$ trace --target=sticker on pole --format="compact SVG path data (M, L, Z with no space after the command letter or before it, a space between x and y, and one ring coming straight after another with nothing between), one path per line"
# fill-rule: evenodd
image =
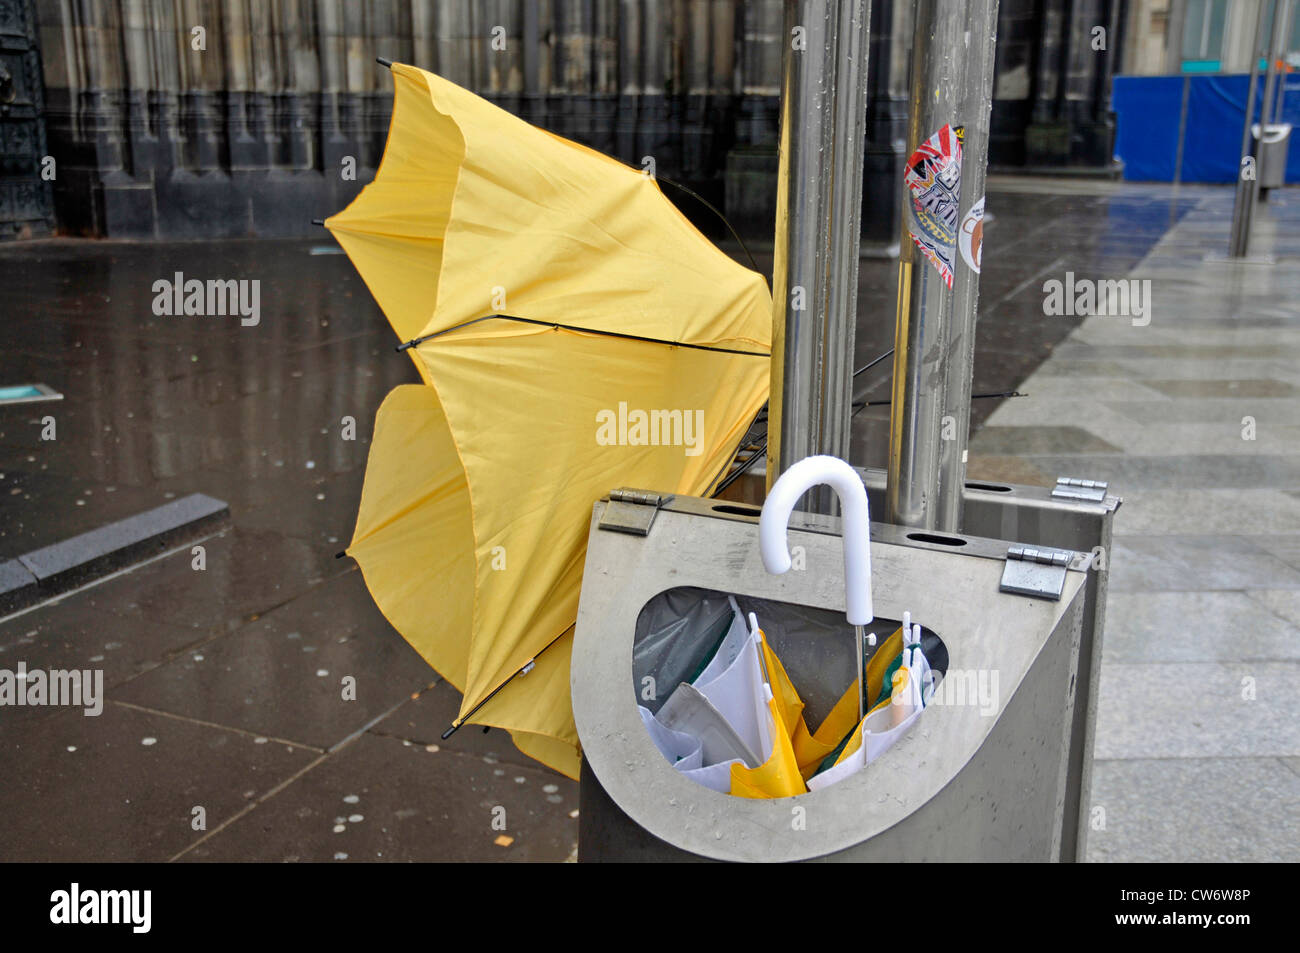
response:
M905 178L912 197L909 219L909 232L915 244L937 269L948 287L952 286L959 219L958 203L959 199L962 151L959 135L950 125L946 125L917 148L908 160Z
M981 197L968 212L962 221L958 236L958 245L963 259L975 274L980 273L982 256L982 245L985 198Z

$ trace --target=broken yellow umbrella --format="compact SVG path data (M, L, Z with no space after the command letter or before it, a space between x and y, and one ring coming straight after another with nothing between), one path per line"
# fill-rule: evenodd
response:
M569 696L569 660L592 505L610 490L624 486L704 496L723 471L768 394L771 300L763 277L733 262L699 233L664 197L654 179L592 150L538 129L440 77L410 66L392 64L396 98L386 150L376 177L347 208L326 221L411 355L425 384L396 387L378 413L350 555L356 559L379 609L420 654L463 694L459 720L508 729L521 751L575 778L580 756Z

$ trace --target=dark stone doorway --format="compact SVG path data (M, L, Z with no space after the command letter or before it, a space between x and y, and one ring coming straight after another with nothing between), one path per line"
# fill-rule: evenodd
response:
M42 176L46 145L42 116L43 86L31 0L0 0L0 239L48 234L53 228L51 192L48 182ZM56 167L46 174L57 174Z

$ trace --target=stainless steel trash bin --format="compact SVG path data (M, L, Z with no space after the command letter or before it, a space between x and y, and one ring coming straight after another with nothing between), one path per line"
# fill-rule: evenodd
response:
M1252 124L1252 133L1258 143L1257 150L1258 167L1257 172L1260 191L1284 186L1292 125L1288 123L1270 123L1265 127L1262 139L1260 123Z
M633 663L634 634L642 607L663 592L685 586L839 613L843 611L843 566L837 519L790 530L790 545L802 547L807 568L778 577L765 574L758 555L757 509L679 496L661 504L652 519L606 520L608 503L596 504L570 672L575 718L584 751L579 860L677 859L754 860L1052 860L1060 855L1089 554L1074 552L1057 568L1055 595L1037 598L1005 585L1007 543L973 537L911 532L905 528L872 524L873 591L878 617L897 618L908 608L943 641L949 660L944 680L999 673L997 700L985 708L945 703L928 710L912 732L863 772L799 797L757 801L716 793L681 776L655 748L637 715ZM829 689L842 690L843 675Z

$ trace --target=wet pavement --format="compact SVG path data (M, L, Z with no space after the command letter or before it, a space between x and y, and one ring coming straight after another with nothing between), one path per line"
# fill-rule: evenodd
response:
M438 737L455 713L459 699L390 627L372 603L352 561L335 559L352 532L374 412L389 389L418 378L356 273L323 231L318 241L139 244L55 240L0 246L0 384L45 383L66 395L62 402L0 408L0 561L196 491L228 501L232 519L204 541L205 568L197 569L189 547L0 623L0 668L102 668L107 701L98 717L67 709L6 707L0 720L0 858L42 860L566 860L577 834L577 785L520 755L503 732L466 728L445 742ZM990 187L975 392L1022 388L1032 396L1004 403L1006 413L1065 398L1072 371L1034 374L1064 341L1079 361L1128 367L1130 355L1106 351L1117 342L1069 337L1082 318L1043 319L1042 281L1067 270L1099 277L1127 276L1183 217L1221 192L994 179ZM1134 433L1115 428L1062 427L1059 406L1047 420L1007 423L997 416L978 438L971 476L1047 484L1077 453L1110 454L1119 492L1174 459L1127 456ZM154 316L153 282L185 277L260 280L260 320ZM895 262L862 262L857 357L860 366L892 345ZM1222 466L1201 455L1182 465L1183 485L1198 473L1225 486L1300 488L1296 456L1224 454ZM1113 378L1117 399L1175 405L1192 375L1170 372L1143 383ZM854 463L883 465L887 408L869 408L854 420ZM1215 373L1244 383L1259 401L1289 400L1274 389L1296 381L1268 365ZM889 361L858 379L860 399L888 398ZM1156 348L1197 345L1199 340L1166 330L1141 343ZM1233 346L1268 348L1268 324ZM976 401L976 425L996 412L999 401ZM1273 319L1261 298L1255 319L1294 322L1290 311ZM340 698L345 675L356 679L356 700ZM1294 561L1294 541L1274 559ZM1231 358L1276 363L1285 356Z
M1149 324L1124 316L1092 316L1076 327L1022 385L1034 398L1004 402L971 441L971 471L987 478L1026 472L1104 480L1126 501L1115 517L1099 694L1088 860L1133 862L1204 861L1297 862L1300 850L1300 189L1277 190L1257 215L1250 254L1273 263L1224 263L1233 199L1228 190L1197 191L1195 204L1126 277L1152 283Z

